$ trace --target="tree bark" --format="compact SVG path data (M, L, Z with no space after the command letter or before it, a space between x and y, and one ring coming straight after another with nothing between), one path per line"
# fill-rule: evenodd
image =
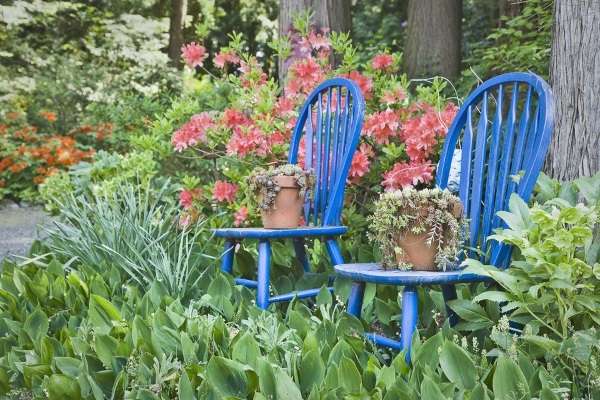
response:
M316 28L326 28L331 31L342 32L350 32L351 28L351 14L350 12L351 0L280 0L279 5L279 35L282 37L288 34L292 28L293 18L297 15L308 10L313 12L312 22ZM284 80L289 66L292 60L279 60L278 66L280 82Z
M187 0L171 0L169 36L168 54L172 64L178 67L182 67L181 52L181 48L184 43L183 30L185 17L187 12Z
M405 52L405 67L409 77L414 78L430 77L436 75L441 75L450 79L456 78L460 74L461 60L461 40L462 0L410 0L408 11L408 25L407 40Z
M555 129L545 169L549 175L561 181L573 180L581 176L591 176L600 170L600 2L596 0L556 0L554 8L554 21L550 68L550 79L555 101Z
M521 13L522 7L522 0L498 0L498 12L499 16L498 23L498 27L503 25L502 17L506 17L513 18L517 16Z

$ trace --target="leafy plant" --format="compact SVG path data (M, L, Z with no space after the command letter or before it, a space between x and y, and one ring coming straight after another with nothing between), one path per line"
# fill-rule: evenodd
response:
M426 235L426 245L437 248L436 263L438 269L445 270L456 262L462 243L464 227L461 222L462 206L459 199L448 191L436 188L419 190L408 188L401 190L383 193L375 205L375 212L370 218L371 223L369 237L380 246L382 254L382 263L385 267L392 268L396 266L400 269L407 270L412 268L411 264L407 262L397 263L402 257L403 251L398 241L407 234L416 235Z
M77 196L71 194L63 201L58 201L63 221L56 222L56 226L48 231L50 248L57 254L68 258L76 257L77 263L89 266L101 273L116 269L141 288L148 288L155 282L160 282L173 297L187 298L194 291L202 272L201 264L213 260L206 252L210 245L210 232L206 228L207 220L202 220L186 230L178 229L178 208L171 199L172 191L168 181L155 189L151 189L152 181L140 186L125 184L116 185L114 192L87 193Z
M273 209L276 197L281 188L274 178L278 176L286 176L293 177L299 189L299 197L303 198L310 195L314 182L314 176L310 171L306 171L296 164L287 164L266 170L260 167L254 170L248 178L248 189L251 194L258 194L260 199L259 210L266 211ZM250 195L249 198L255 198Z

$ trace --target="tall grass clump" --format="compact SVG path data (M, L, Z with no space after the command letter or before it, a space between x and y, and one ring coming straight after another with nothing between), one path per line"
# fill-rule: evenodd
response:
M78 196L70 195L59 201L61 211L60 218L48 231L50 248L54 253L69 258L76 257L79 264L89 267L105 275L115 268L143 289L147 289L155 282L161 283L172 297L188 298L214 258L208 255L208 248L211 244L211 233L206 219L201 219L184 229L178 225L179 210L169 181L154 187L152 181L146 185L121 184L113 192L86 193Z

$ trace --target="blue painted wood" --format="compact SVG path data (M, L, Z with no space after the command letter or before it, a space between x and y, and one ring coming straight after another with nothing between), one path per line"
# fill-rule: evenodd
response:
M339 246L334 238L347 232L347 228L340 224L346 182L352 159L360 138L365 106L364 99L358 87L353 81L343 78L334 78L321 83L308 97L301 109L291 140L288 162L292 164L298 164L301 141L304 141L305 155L304 168L313 172L315 176L315 187L311 196L305 199L305 221L312 226L289 229L237 228L214 229L215 236L228 239L226 243L247 239L259 239L259 253L257 291L257 305L262 308L267 308L270 301L288 301L299 294L283 294L269 299L270 240L287 238L300 239L311 237L325 237L327 250L333 264L340 264L344 262ZM299 241L294 241L296 253L306 272L310 267ZM233 257L223 256L222 269L227 272L231 272ZM318 292L318 288L302 292L302 298L310 294L315 296ZM254 281L238 279L243 284L252 287ZM225 262L228 268L223 268Z
M442 188L447 188L453 155L456 149L461 149L461 167L459 187L459 194L469 221L469 237L466 245L480 250L481 256L470 251L470 256L476 256L483 262L502 268L509 264L511 247L495 242L486 242L487 236L503 223L495 214L507 208L510 195L515 192L526 201L529 199L542 166L551 138L554 122L552 93L548 85L539 76L529 73L510 73L495 77L483 83L469 95L452 123L445 141L436 177L436 185ZM353 315L360 316L363 292L360 285L366 282L406 286L410 288L427 285L441 285L446 302L457 296L453 284L486 281L491 279L459 270L443 272L384 271L378 263L363 264L341 264L335 266L336 274L350 278L355 282L349 301L349 310ZM411 290L407 295L408 302L403 301L403 331L401 343L375 335L370 335L376 343L410 352L410 344L417 311L417 296ZM493 123L488 123L488 114L493 113ZM504 104L509 96L510 104Z
M292 300L295 298L302 299L307 298L314 297L318 295L321 289L319 287L314 289L309 289L300 291L296 291L284 294L271 297L269 300L271 303L276 302L287 302ZM333 293L334 287L327 287L327 290Z
M373 342L377 345L391 348L395 350L402 351L403 347L401 342L386 337L376 333L366 333L365 336L367 339Z
M244 228L226 228L216 229L214 232L216 237L240 239L248 238L249 239L274 239L297 238L308 237L331 236L341 235L347 232L348 228L344 226L319 226L317 227L303 227L287 229Z
M406 286L403 291L402 296L402 310L401 333L401 339L402 349L406 351L405 358L408 364L410 361L411 345L413 334L416 329L418 320L418 294L415 286Z
M365 282L361 281L355 281L352 285L351 291L347 307L347 311L348 313L357 317L360 317L361 313L363 300L364 298Z
M226 240L224 246L224 251L221 256L221 271L231 274L233 266L235 246L235 241L231 240Z
M372 283L394 285L436 285L462 283L486 281L491 279L476 274L466 273L460 270L442 272L432 271L412 271L390 270L384 270L380 263L358 263L354 264L343 264L335 265L336 274L349 278L355 281L371 282Z
M271 246L269 240L261 240L258 245L258 268L257 291L257 307L264 309L268 308L269 304L270 292L269 294L270 282Z
M259 283L255 280L246 279L242 278L237 278L234 280L236 284L244 286L250 288L256 288L258 284Z

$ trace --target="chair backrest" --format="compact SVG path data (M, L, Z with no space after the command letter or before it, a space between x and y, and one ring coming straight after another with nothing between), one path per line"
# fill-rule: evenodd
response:
M358 144L364 116L365 103L359 88L353 81L343 78L334 78L321 83L308 97L300 112L293 134L288 160L292 164L299 163L299 151L303 150L304 169L313 171L315 178L315 186L310 197L305 200L305 223L316 226L329 225L339 225L347 177L353 156Z
M450 168L455 150L461 151L459 193L464 208L465 217L469 220L469 230L467 234L467 245L470 249L468 256L499 267L506 267L510 259L511 247L492 241L486 241L488 236L503 223L495 213L507 209L510 196L515 193L528 202L542 167L551 138L554 123L553 108L553 98L550 87L543 79L533 73L508 73L493 78L480 85L465 101L454 120L447 135L437 173L437 185L442 188L447 187Z

